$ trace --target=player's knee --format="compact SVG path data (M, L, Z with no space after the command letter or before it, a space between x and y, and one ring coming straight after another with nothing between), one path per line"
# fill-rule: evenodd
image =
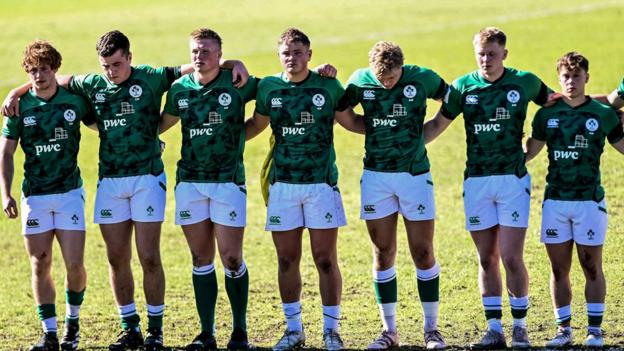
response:
M157 255L147 255L145 256L144 256L140 259L142 267L144 272L148 272L148 273L157 271L161 269L162 269L162 264L159 256Z
M601 277L603 273L599 265L591 260L581 260L581 265L585 274L587 280L592 281L594 281Z
M74 260L67 260L65 264L68 274L81 274L84 270L84 264L82 260L78 259Z
M234 271L239 269L242 263L242 258L236 255L229 255L229 254L222 257L223 263L225 267L226 268L230 270L234 270Z
M552 276L555 281L558 282L568 279L569 274L568 270L560 268L561 267L552 267L551 270Z
M283 255L278 258L278 267L280 272L284 273L289 271L296 266L297 262L296 258L291 256Z
M35 256L31 256L31 265L32 273L38 276L46 275L50 272L51 266L51 257L47 253L43 253Z
M130 269L130 258L123 256L109 255L108 259L109 265L109 266L113 272L118 272L125 269Z
M481 268L485 271L488 271L492 269L497 269L500 258L499 256L495 254L490 254L492 255L483 255L479 256L479 260Z
M521 256L516 255L512 255L512 256L503 257L503 262L506 271L512 273L520 271L523 269L524 265L523 261Z
M419 248L413 251L413 258L415 262L418 267L432 267L435 262L433 255L433 252L428 248Z
M327 274L331 273L336 267L336 264L330 257L321 255L317 257L315 257L316 265L320 273Z

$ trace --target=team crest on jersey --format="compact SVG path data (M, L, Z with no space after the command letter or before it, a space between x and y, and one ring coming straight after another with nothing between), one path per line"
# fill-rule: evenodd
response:
M318 107L322 107L325 103L325 99L323 95L321 94L316 94L312 97L312 101L314 105Z
M105 94L101 93L96 93L95 96L95 100L97 103L101 103L105 102Z
M417 90L415 86L411 85L408 85L404 87L403 92L404 96L410 99L414 98L417 94Z
M132 85L129 89L129 93L131 97L135 98L139 98L142 94L142 88L138 85L134 84L136 85Z
M375 91L373 90L364 90L363 93L363 100L375 100Z
M467 95L465 101L466 105L477 105L478 103L478 95Z
M516 90L510 90L507 94L507 99L510 103L514 104L519 102L520 98L520 93Z
M181 109L185 109L189 107L189 100L187 99L179 99L178 102L178 108Z
M35 116L26 116L28 117L24 117L23 122L25 127L34 126L38 125L37 124Z
M552 118L547 121L547 128L559 128L559 119L553 118Z
M64 112L64 118L66 121L71 123L72 122L76 119L76 114L74 110L70 109L69 109Z
M223 93L219 95L218 100L220 105L225 107L230 105L232 101L231 95L227 93Z
M587 120L585 124L586 128L588 131L593 133L594 132L599 129L599 123L596 119L592 118L591 118Z

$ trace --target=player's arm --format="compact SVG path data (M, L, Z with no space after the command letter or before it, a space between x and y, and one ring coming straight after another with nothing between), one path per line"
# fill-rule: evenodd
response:
M19 116L19 98L27 93L30 88L32 87L32 83L29 81L22 85L12 89L6 97L3 103L0 111L3 115L8 116ZM67 88L73 76L69 75L59 75L61 76L56 76L57 80L57 84L63 87Z
M361 134L365 134L365 125L363 116L360 116L355 113L352 107L348 106L345 110L335 112L335 119L341 126L350 131L356 133Z
M180 120L179 116L176 116L163 112L161 116L161 119L159 125L159 134L161 134L172 127L173 126Z
M332 65L328 63L324 63L314 68L313 71L314 71L320 74L321 76L329 78L335 78L337 75L337 69Z
M542 149L546 143L545 142L545 141L538 140L532 137L529 137L526 142L525 149L525 162L528 162L532 160Z
M246 140L250 140L262 132L269 125L270 121L270 117L261 114L255 111L253 116L249 118L245 121L245 126Z
M227 60L221 59L220 64L220 68L228 69L232 71L232 82L236 88L241 88L246 84L249 77L249 73L243 62L238 60Z
M428 121L424 124L424 139L426 144L432 141L436 138L443 132L446 130L453 120L447 117L442 113L442 109L440 109L433 118Z
M10 218L16 218L18 215L17 203L11 194L11 188L14 172L14 154L18 144L17 140L9 139L3 136L0 139L0 190L2 193L2 207L5 214Z
M620 108L624 107L624 99L622 99L618 93L617 89L607 96L607 103L616 109L620 109Z

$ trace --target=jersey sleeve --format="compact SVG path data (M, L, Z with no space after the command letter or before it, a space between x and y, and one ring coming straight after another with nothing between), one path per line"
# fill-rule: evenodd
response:
M544 119L545 114L543 109L539 109L532 122L532 131L531 138L541 141L546 141L546 135Z
M435 72L430 69L426 77L425 85L427 92L427 96L428 98L437 100L442 99L445 95L447 91L448 87L447 83Z
M257 91L259 80L259 79L253 76L249 76L247 83L241 88L239 90L244 101L246 103L256 98Z
M68 90L72 93L77 94L89 97L94 77L94 75L89 74L87 75L77 75L72 77L68 85Z
M138 69L143 69L147 74L150 78L148 84L150 84L152 89L160 93L163 93L168 90L176 79L180 78L181 74L181 69L179 66L175 67L164 67L153 68L149 66L139 66Z
M179 83L175 83L168 92L166 98L165 106L164 107L163 112L173 116L178 116L180 115L178 106L174 101L176 93L177 93L176 84L178 84Z
M266 80L268 78L263 78L258 84L256 100L255 107L256 112L262 115L267 116L269 115L269 108L266 101L269 90L268 84Z
M20 130L19 126L20 124L21 118L17 117L8 117L4 117L2 132L2 135L9 139L15 140L19 139L20 134Z
M543 106L547 101L549 96L553 91L545 85L542 80L535 75L531 73L527 73L527 86L526 86L530 99L538 105Z
M623 99L624 99L624 78L623 78L617 89L618 96Z
M456 81L451 85L449 86L444 97L443 102L441 109L442 115L449 119L454 120L462 111L462 105L461 100L462 94L457 81Z
M616 143L624 138L624 127L623 127L619 117L612 109L608 108L605 115L604 121L602 124L604 131L607 135L607 140L612 144Z
M77 104L79 109L80 114L82 123L88 126L89 125L96 123L96 119L95 112L89 102L81 96L77 96L78 100Z

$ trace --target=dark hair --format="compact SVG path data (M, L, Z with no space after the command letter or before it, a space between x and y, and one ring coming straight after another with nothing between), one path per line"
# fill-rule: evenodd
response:
M117 30L113 30L104 34L104 35L100 37L96 45L96 50L99 56L103 57L107 57L112 55L116 52L121 49L124 55L128 55L130 51L130 43L128 38L121 32Z
M295 42L298 42L304 45L309 47L311 43L307 35L300 30L292 27L285 30L281 35L278 41L278 45L287 44Z
M573 51L574 52L569 52L565 54L565 55L558 59L557 64L557 71L560 72L561 68L565 68L569 71L574 71L578 69L582 69L586 72L588 72L589 66L589 62L584 56L577 52Z

